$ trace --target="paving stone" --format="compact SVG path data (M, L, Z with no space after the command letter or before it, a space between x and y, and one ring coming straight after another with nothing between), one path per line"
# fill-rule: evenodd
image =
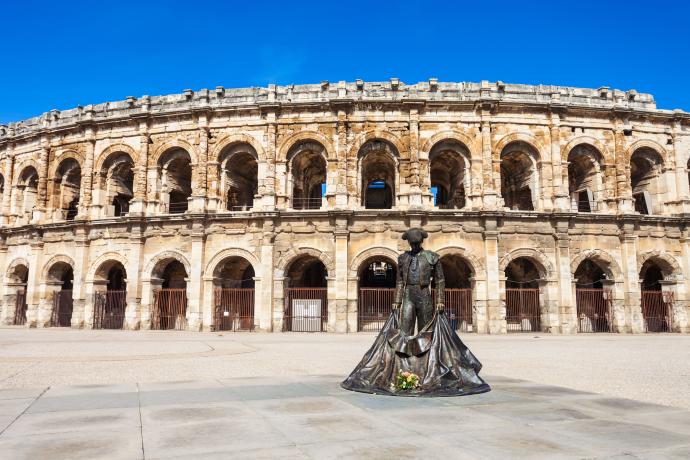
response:
M25 414L9 427L2 437L21 436L40 434L80 432L99 432L120 429L118 428L140 427L140 418L138 408L120 408L116 409L110 409L63 411L32 413Z
M59 411L84 410L93 410L115 408L130 408L139 406L138 396L136 392L118 393L113 393L106 392L102 393L79 393L70 395L51 397L43 397L37 400L26 413L56 412Z

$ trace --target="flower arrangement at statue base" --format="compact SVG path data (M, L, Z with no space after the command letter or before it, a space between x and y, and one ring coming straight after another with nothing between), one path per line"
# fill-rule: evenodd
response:
M414 390L419 388L419 376L411 372L399 370L395 378L393 383L391 383L391 391L395 392L398 391L407 391Z

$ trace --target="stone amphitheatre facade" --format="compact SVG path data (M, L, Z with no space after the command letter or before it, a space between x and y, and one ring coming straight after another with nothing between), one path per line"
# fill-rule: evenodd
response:
M658 109L651 95L628 91L488 83L445 83L432 80L412 85L393 79L382 83L364 82L187 91L177 95L134 98L57 112L0 127L0 287L2 323L32 327L65 326L91 328L294 331L323 330L341 332L375 329L387 314L402 232L411 225L425 228L430 234L425 246L441 254L449 290L446 307L457 329L485 333L540 330L554 333L688 331L690 272L689 188L690 114Z

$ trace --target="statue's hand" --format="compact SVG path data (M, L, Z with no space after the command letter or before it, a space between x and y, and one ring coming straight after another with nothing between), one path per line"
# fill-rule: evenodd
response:
M392 309L394 310L398 310L399 309L401 305L398 303L393 303L392 305Z
M437 303L436 307L437 311L444 311L445 307L443 303Z

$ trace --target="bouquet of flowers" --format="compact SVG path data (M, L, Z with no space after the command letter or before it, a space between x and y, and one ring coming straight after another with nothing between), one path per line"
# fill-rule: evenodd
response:
M393 391L402 390L410 390L415 389L419 387L419 379L418 375L408 371L399 370L395 378L394 383L391 384Z

